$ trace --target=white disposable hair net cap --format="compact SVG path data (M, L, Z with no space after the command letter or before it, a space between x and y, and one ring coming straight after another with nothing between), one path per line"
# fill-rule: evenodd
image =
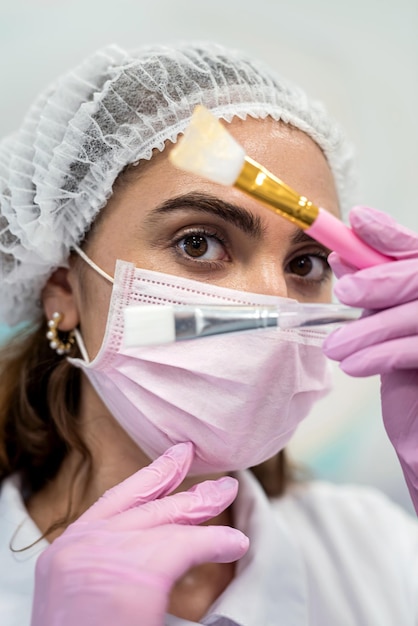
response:
M196 104L203 104L218 117L229 121L235 116L261 118L270 117L293 125L308 134L322 148L332 170L343 209L351 186L351 151L340 130L330 119L320 103L309 100L303 91L256 62L239 53L214 44L199 43L165 47L147 47L129 53L113 45L95 53L77 68L61 78L40 97L29 111L20 130L0 143L0 320L10 324L34 320L40 315L39 300L41 291L53 269L66 264L72 247L81 242L95 218L110 196L115 179L125 166L150 158L154 149L163 150L167 141L175 142L179 134L186 128Z

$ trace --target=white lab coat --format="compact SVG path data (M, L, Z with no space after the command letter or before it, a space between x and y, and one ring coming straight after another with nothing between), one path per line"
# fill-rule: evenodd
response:
M325 483L314 482L294 488L285 496L270 502L252 475L248 472L238 473L241 486L235 506L236 525L251 538L251 549L238 565L236 578L214 604L200 624L212 626L418 626L418 523L376 491L357 487L339 487ZM39 531L27 514L18 491L16 478L5 480L0 496L0 626L28 626L34 585L34 568L37 556L48 544L44 541L21 553L11 552L10 541L15 549L30 544L39 537ZM166 626L185 626L193 623L167 615Z

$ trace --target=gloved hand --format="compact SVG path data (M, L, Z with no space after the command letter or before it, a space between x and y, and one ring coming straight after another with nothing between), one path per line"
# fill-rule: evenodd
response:
M387 433L398 455L415 508L418 514L418 236L395 222L391 217L376 210L364 207L357 207L350 212L351 226L358 236L374 248L396 260L392 262L357 271L334 253L330 255L329 261L339 279L335 288L336 295L345 304L368 310L363 317L331 333L324 343L324 352L329 358L339 361L342 370L353 376L381 375L381 395L383 419Z
M196 526L220 513L235 499L238 486L237 480L230 477L204 482L187 491L169 495L184 479L193 459L193 446L188 442L172 447L161 457L106 493L42 553L37 562L35 582L35 592L31 626L103 626L107 624L122 626L163 626L172 585L191 567L206 562L232 562L243 556L248 548L248 539L239 531L227 526Z

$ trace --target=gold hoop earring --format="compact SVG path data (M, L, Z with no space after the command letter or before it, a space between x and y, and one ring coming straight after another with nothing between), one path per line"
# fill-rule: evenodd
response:
M63 320L63 315L58 312L54 312L51 319L48 322L48 332L45 334L50 343L49 344L52 349L55 350L58 355L68 354L75 342L74 332L70 330L66 341L61 340L58 334L58 324Z

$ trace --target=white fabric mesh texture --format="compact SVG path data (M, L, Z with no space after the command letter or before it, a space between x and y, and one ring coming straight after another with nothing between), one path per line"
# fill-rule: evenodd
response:
M202 103L218 117L230 121L234 116L262 118L269 116L291 124L310 135L324 151L334 175L342 207L346 207L352 182L352 163L351 150L338 127L331 121L320 103L309 100L303 91L240 54L213 44L186 44L175 47L149 47L128 53L113 45L96 53L73 71L62 77L38 99L28 113L19 132L0 143L0 321L12 324L36 318L39 313L36 303L47 278L56 267L66 264L72 246L79 243L110 196L115 179L125 166L151 157L154 149L162 151L167 140L174 142L187 125L196 104Z

